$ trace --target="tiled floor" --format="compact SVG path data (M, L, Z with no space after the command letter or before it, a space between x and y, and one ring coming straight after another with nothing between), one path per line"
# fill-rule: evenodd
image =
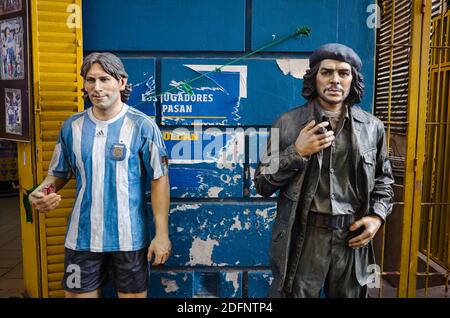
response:
M23 279L21 241L20 216L19 209L19 198L17 195L16 197L0 198L0 298L11 297L23 297L24 288L23 283Z

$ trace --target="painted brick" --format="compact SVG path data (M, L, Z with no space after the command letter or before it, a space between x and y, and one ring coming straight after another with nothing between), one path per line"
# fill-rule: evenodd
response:
M207 298L211 297L218 298L241 298L243 289L242 280L243 275L242 271L236 270L204 271L166 270L159 269L150 271L149 277L148 298L190 298L194 297ZM107 282L102 289L102 297L109 298L117 298L117 292L112 283L111 276L109 276Z
M248 293L248 298L262 298L267 297L267 293L273 279L271 270L256 270L254 271L248 271L248 287L247 285Z
M268 255L272 224L276 214L275 203L261 202L241 202L237 204L233 202L195 202L187 203L172 203L170 207L169 225L170 237L173 247L172 255L166 266L185 266L189 267L210 266L269 266Z
M148 294L149 298L190 298L194 296L193 292L194 272L180 271L172 271L154 270L150 270L150 276Z

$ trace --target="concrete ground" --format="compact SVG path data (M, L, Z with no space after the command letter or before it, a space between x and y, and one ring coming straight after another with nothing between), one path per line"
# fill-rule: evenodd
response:
M0 198L0 298L19 297L23 297L24 289L23 280L22 257L21 230L20 224L19 201L19 196L14 196L12 197Z
M419 289L416 292L416 298L450 298L450 290L445 290L445 285L440 286L436 286L428 287L425 292L425 288ZM397 288L392 286L384 280L382 280L382 287L381 298L397 298ZM380 289L369 289L369 298L380 298Z

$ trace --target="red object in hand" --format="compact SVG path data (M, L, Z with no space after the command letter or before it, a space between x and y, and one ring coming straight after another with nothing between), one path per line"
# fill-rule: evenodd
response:
M46 186L42 189L42 192L46 195L53 193L57 192L56 191L55 187L51 184L50 184Z

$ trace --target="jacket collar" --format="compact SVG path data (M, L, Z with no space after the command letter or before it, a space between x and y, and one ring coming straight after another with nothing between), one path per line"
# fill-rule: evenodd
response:
M308 116L305 116L302 121L301 124L303 126L313 120L315 120L314 111L314 101L308 101L306 105L307 109L307 112Z
M364 112L359 106L355 105L348 107L349 113L350 116L357 121L362 123L366 123L370 121ZM304 117L303 122L302 120L301 125L304 125L312 120L315 120L314 109L314 101L312 100L313 101L308 101L306 105L307 109L307 112L308 116Z
M363 123L366 123L370 121L364 112L359 106L356 105L349 107L351 115L356 121Z
M348 107L349 113L350 116L357 121L362 123L366 123L370 121L369 120L362 109L358 106L357 105L353 105L353 106ZM303 118L304 119L301 124L303 125L306 123L310 122L311 120L315 120L314 111L314 100L310 101L308 101L306 105L307 109L308 116Z

